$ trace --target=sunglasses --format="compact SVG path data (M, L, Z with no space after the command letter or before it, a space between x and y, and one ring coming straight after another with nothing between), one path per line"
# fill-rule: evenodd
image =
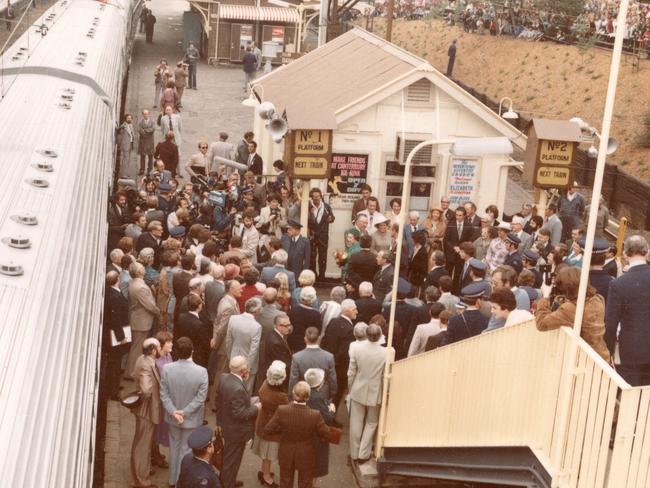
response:
M206 146L200 146L200 149L207 149L208 148L207 144Z

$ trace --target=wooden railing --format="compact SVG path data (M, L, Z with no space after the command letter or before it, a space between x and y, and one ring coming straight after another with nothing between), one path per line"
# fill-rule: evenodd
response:
M532 322L495 331L394 363L391 368L383 443L383 447L447 447L528 446L552 476L554 486L595 488L650 487L650 430L647 423L650 406L650 388L632 388L580 338L576 339L569 328L540 333Z

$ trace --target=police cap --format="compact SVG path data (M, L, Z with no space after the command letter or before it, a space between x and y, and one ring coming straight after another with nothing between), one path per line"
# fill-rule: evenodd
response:
M196 428L190 435L187 442L189 447L192 449L202 449L208 446L208 445L212 440L214 434L212 428L204 424L203 426Z

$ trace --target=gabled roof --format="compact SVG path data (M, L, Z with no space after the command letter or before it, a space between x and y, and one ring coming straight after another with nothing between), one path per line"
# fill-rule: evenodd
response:
M334 129L342 122L365 108L371 103L377 103L381 100L423 78L429 79L434 85L509 139L522 150L526 145L526 137L518 130L423 59L371 33L357 27L285 66L277 69L253 82L254 91L264 101L271 101L281 114L285 110L289 127L295 129Z
M414 71L432 71L432 67L428 62L360 28L353 29L289 64L255 81L256 93L266 100L271 100L279 111L287 110L288 114L302 112L300 128L308 129L313 128L325 129L335 127L334 114L341 108L369 93L394 82L405 75ZM297 127L289 120L290 126Z

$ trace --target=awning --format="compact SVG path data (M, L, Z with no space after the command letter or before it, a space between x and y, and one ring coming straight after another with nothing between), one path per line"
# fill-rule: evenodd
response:
M290 7L286 8L276 7L258 7L250 5L219 4L219 17L223 19L270 22L295 23L300 23L300 16L298 10Z

